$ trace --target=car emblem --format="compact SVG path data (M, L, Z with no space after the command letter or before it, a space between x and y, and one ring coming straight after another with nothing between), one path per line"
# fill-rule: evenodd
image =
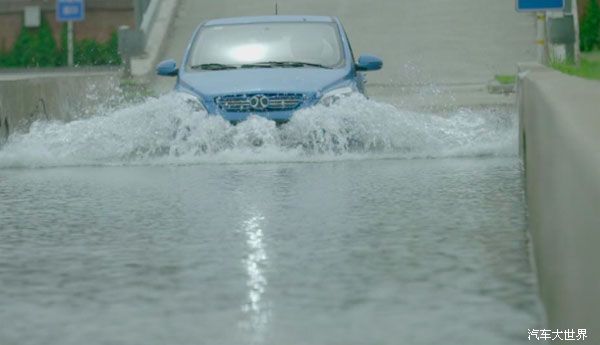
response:
M270 103L268 98L264 95L256 95L252 97L251 97L249 101L251 107L256 110L263 110L267 109Z

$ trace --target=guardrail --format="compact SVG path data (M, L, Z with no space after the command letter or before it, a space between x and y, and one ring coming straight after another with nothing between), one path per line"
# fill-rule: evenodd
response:
M600 290L600 214L600 125L599 106L600 82L582 79L563 74L538 64L519 64L520 75L518 89L520 124L520 151L524 161L526 180L526 194L529 213L529 224L540 287L540 294L546 308L549 329L587 329L590 343L600 344L600 300L597 295Z
M0 80L0 146L5 142L9 135L17 131L27 131L32 123L38 120L52 120L69 121L84 116L93 114L96 107L103 106L118 88L120 79L118 70L110 69L104 71L83 69L77 71L59 70L52 72L46 71L15 74L13 79L5 76Z
M149 35L151 29L153 25L156 18L158 6L159 4L159 0L141 0L145 1L145 5L143 14L140 21L138 21L139 25L139 29L144 32L146 36Z
M154 69L155 65L166 40L168 31L175 15L178 4L178 0L151 0L148 5L146 12L142 21L140 32L144 37L143 55L136 51L131 52L131 69L132 75L143 79L148 78ZM132 41L135 45L136 40L135 37Z

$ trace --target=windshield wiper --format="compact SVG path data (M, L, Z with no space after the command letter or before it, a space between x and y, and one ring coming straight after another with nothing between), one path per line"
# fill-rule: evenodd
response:
M241 65L241 68L261 68L284 67L295 68L300 67L316 67L320 68L331 69L332 68L321 64L304 62L296 61L268 61L266 62L260 62L249 64L245 64Z
M239 68L239 66L233 65L229 65L217 63L207 63L205 64L193 65L189 68L193 69L212 70L220 70L235 69Z

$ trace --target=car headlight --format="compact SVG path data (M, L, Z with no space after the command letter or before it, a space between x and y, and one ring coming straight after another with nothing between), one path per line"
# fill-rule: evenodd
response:
M193 111L200 112L205 112L207 111L202 102L198 97L189 93L180 90L180 95L183 100L190 106Z
M349 86L344 86L346 87L337 88L327 92L321 97L320 104L327 106L333 105L343 98L348 96L355 92L355 90Z

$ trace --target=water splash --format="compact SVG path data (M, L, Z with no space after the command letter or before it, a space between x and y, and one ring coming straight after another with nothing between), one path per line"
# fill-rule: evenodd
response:
M279 127L273 122L255 115L234 127L221 118L194 111L177 94L169 94L158 98L150 98L142 103L67 123L42 121L34 122L28 133L14 134L0 150L0 168L97 165L160 164L182 164L333 160L387 158L409 158L487 155L515 155L517 134L514 114L492 110L480 111L461 110L444 116L400 110L390 105L376 102L358 95L350 97L330 107L319 106L298 111L290 122Z

